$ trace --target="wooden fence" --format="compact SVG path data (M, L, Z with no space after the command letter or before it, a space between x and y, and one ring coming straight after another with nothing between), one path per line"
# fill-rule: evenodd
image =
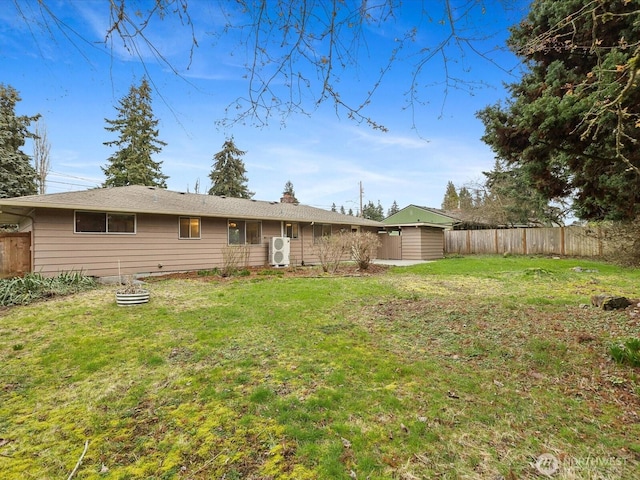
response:
M31 270L31 237L30 233L0 233L0 278L21 275Z
M599 257L603 255L603 242L599 231L585 227L555 227L551 228L526 228L479 230L451 230L445 231L445 254L502 254L506 253L521 254L539 254L590 257Z

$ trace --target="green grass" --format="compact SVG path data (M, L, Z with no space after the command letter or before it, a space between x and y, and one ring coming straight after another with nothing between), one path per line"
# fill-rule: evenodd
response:
M639 272L591 261L519 257L468 257L393 269L379 276L303 278L283 274L231 279L170 280L150 283L151 303L135 307L117 307L110 287L0 311L0 470L3 478L68 478L88 439L89 445L76 478L258 478L262 479L349 478L540 478L533 465L541 453L551 453L561 460L561 470L555 478L635 478L640 471L638 370L612 360L609 346L640 336L640 324L625 313L581 308L595 292L638 297ZM576 265L592 272L576 272Z

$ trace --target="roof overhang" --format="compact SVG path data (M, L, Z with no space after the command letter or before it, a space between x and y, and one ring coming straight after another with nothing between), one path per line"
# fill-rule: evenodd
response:
M392 229L398 228L419 227L428 227L446 229L452 228L453 224L443 224L424 222L417 222L413 223L408 223L388 224L384 224L384 227Z
M9 207L5 205L0 205L0 225L17 224L21 223L25 218L29 218L34 208L28 207Z

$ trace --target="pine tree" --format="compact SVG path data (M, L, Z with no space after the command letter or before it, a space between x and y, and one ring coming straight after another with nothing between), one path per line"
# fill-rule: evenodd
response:
M467 187L463 187L458 191L459 204L459 208L464 211L470 211L473 207L473 196Z
M209 195L227 196L232 197L249 199L253 197L254 192L249 191L247 185L246 169L244 163L241 158L246 152L238 149L235 144L232 136L224 142L222 150L214 155L214 161L213 168L209 176L212 182L212 186L209 190Z
M27 129L31 122L38 120L39 115L31 116L17 116L15 112L15 106L21 99L18 92L12 87L8 85L0 84L0 198L6 198L37 194L36 173L30 161L30 157L21 150L25 143L25 139L35 137Z
M511 29L507 45L527 67L519 82L508 86L509 98L477 113L485 126L485 134L482 138L509 167L516 166L520 175L549 201L555 202L569 197L579 218L593 220L634 220L640 213L640 90L638 86L640 15L637 1L620 0L589 2L582 0L546 0L532 2L528 17Z
M387 213L387 217L391 216L400 211L399 207L396 201L394 200L392 204Z
M335 203L336 202L332 203L331 210L333 212L337 212L337 207Z
M118 114L115 120L104 119L109 126L104 128L110 132L119 132L119 140L104 142L104 146L117 146L118 150L108 159L108 166L101 168L107 177L104 183L104 187L115 186L140 185L155 186L166 188L166 176L161 173L161 162L157 162L152 159L152 155L160 152L166 143L158 139L158 120L153 117L151 102L151 91L148 80L144 77L139 87L131 86L129 93L119 101Z
M340 213L344 215L346 214L346 212L344 206L341 206L340 209Z
M362 217L368 219L373 220L380 221L384 219L384 210L379 200L377 206L370 200L363 208Z
M452 181L448 181L444 197L442 204L442 209L446 211L450 211L455 210L459 208L459 203L460 199L455 186Z

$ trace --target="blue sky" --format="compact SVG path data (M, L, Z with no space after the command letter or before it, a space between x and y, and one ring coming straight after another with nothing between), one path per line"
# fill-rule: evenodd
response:
M51 165L46 193L92 188L105 181L101 168L113 151L102 143L117 138L105 129L105 118L115 119L117 102L146 74L154 87L153 112L159 122L160 138L168 144L155 159L161 161L169 190L193 191L198 180L201 192L207 190L214 155L230 135L243 151L249 188L258 200L278 200L288 179L293 183L296 195L302 203L328 209L334 204L356 211L359 205L359 185L362 181L364 202L380 202L386 211L395 200L401 208L409 204L440 207L448 180L459 186L482 180L482 171L490 170L494 162L492 151L480 140L484 129L474 112L507 96L501 84L518 80L519 62L503 48L508 27L526 15L526 3L496 0L480 3L452 0L456 15L464 17L456 26L462 35L475 38L472 47L493 60L480 57L468 47L449 44L444 52L448 59L446 66L438 53L426 65L419 79L419 96L425 103L409 110L406 96L416 61L450 33L441 2L425 2L429 17L420 14L421 1L407 1L392 20L365 28L366 42L356 52L359 67L348 65L340 76L342 99L357 105L403 33L416 26L416 39L403 49L364 113L389 128L385 133L355 122L328 103L314 109L312 100L307 104L312 115L295 114L286 118L283 126L277 117L261 128L247 122L224 128L215 123L225 117L225 108L247 93L246 71L242 67L251 48L239 41L239 35L220 36L225 20L215 2L189 1L190 11L198 44L189 63L190 31L174 18L151 22L146 34L180 75L179 77L142 46L139 55L133 55L118 42L103 44L108 18L107 0L66 1L50 0L46 3L64 26L60 27L41 15L36 0L18 0L22 16L11 1L0 10L0 82L15 87L22 97L17 114L41 114L49 135ZM447 89L445 67L451 76L465 81ZM130 1L144 10L148 0ZM243 21L242 14L236 11L232 21ZM31 156L33 146L26 144L24 151ZM467 15L460 13L474 4Z

